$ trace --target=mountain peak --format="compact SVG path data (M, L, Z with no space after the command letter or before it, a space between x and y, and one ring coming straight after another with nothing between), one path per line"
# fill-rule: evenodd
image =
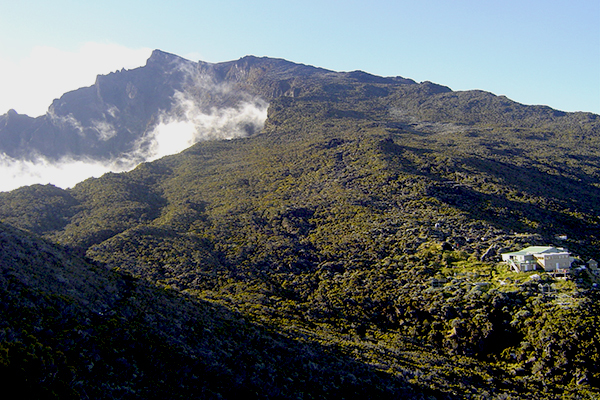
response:
M156 49L152 51L151 56L148 58L146 66L147 65L157 64L160 65L176 61L182 61L191 62L191 61L171 53L165 52L161 50Z
M17 111L15 109L11 109L7 111L6 115L9 117L13 117L18 115Z

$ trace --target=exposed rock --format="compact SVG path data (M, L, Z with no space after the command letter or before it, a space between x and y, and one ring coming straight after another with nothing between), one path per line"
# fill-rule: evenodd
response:
M480 261L488 261L492 259L492 257L496 256L497 254L496 250L496 246L495 244L491 244L480 258Z

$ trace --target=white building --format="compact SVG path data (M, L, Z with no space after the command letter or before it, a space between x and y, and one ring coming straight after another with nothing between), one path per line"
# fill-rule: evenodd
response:
M516 252L502 253L502 260L506 262L517 272L532 271L540 267L548 272L564 272L571 267L573 260L570 253L565 248L560 248L541 246L531 246Z

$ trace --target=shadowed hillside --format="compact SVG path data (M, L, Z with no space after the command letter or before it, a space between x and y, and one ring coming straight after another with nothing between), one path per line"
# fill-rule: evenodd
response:
M338 349L280 334L267 327L251 322L236 312L167 290L156 288L127 274L109 270L74 257L61 248L14 229L1 225L0 232L2 246L0 288L3 327L0 348L2 381L5 388L19 388L21 394L33 398L187 398L191 397L215 398L244 396L250 398L290 398L308 394L312 398L371 396L421 399L426 393L449 399L453 396L389 377L353 360Z

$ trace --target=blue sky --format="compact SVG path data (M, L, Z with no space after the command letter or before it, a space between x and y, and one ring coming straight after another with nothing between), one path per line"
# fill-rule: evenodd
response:
M340 71L363 70L377 75L406 77L419 81L428 80L448 86L454 90L482 89L527 104L544 104L560 110L600 112L600 2L596 0L519 0L495 1L481 0L361 1L305 0L301 1L267 0L243 1L162 1L106 0L101 2L24 0L17 2L3 1L0 12L0 114L14 107L18 112L36 115L43 113L52 100L68 90L93 83L96 74L142 65L152 49L156 48L196 60L218 62L237 59L248 54L280 58Z

